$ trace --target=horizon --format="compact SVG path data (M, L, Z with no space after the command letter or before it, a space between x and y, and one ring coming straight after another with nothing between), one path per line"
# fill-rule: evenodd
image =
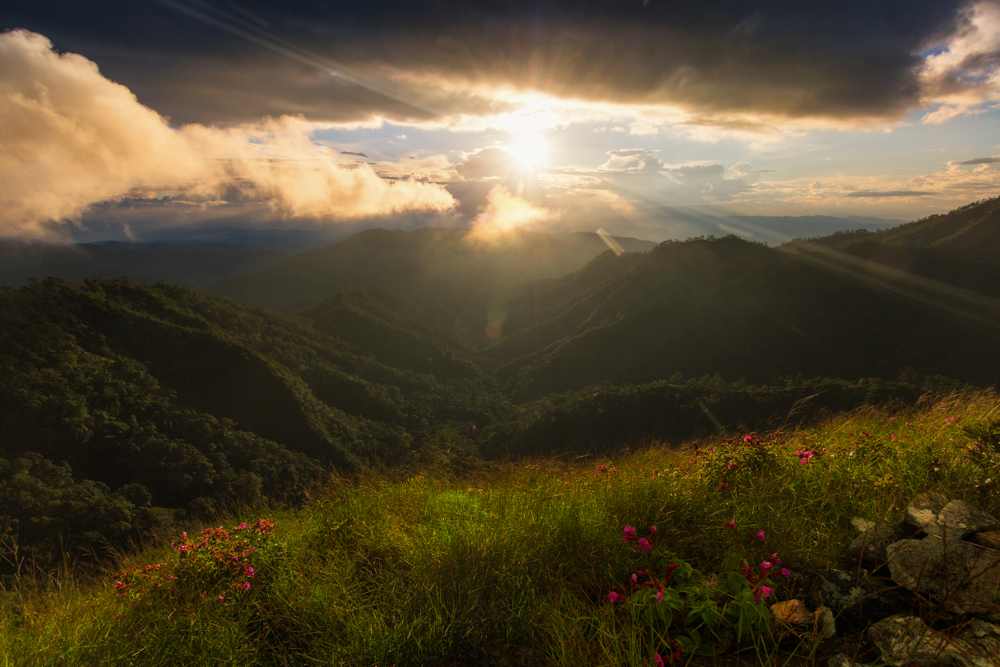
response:
M763 242L827 233L800 222L796 233L738 217L880 217L890 227L996 195L1000 187L1000 4L994 0L812 6L789 3L717 3L677 9L657 2L489 6L485 3L424 7L398 2L373 10L351 2L322 10L307 3L112 2L95 11L61 1L7 3L0 16L0 149L1 238L51 242L142 240L220 228L297 230L340 238L368 228L409 229L438 226L566 232L607 230L610 235L654 241L731 233Z

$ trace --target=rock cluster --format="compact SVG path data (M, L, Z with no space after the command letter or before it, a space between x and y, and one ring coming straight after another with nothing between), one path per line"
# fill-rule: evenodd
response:
M833 634L833 617L839 626L861 631L882 655L879 664L909 667L1000 667L1000 608L1000 521L961 500L953 500L939 494L931 493L916 495L899 521L875 524L856 518L854 524L861 532L845 553L853 571L831 569L814 580L810 597L812 605L830 615L830 623L819 621L820 612L810 613L805 603L795 600L778 603L771 608L776 622L808 631L807 624L818 626L807 633L817 639ZM863 667L842 653L829 660L829 667Z

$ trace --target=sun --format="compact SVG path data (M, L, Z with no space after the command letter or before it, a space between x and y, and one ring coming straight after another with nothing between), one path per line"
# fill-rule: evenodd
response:
M545 167L546 159L546 140L540 131L522 131L517 134L513 143L508 147L508 151L513 154L519 166L524 170L535 171Z

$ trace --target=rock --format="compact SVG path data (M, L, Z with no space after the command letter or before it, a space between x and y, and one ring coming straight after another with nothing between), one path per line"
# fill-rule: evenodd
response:
M947 497L939 493L933 492L929 493L922 493L915 496L908 506L905 515L905 523L914 529L928 532L928 526L936 525L939 514L950 501Z
M891 574L896 583L919 594L933 596L945 610L955 613L987 613L995 610L1000 603L1000 553L969 542L943 539L934 535L920 540L902 540L891 545L887 549Z
M885 564L888 558L886 550L888 545L908 537L910 532L903 528L899 524L877 523L856 537L847 550L846 557L853 564L860 563L864 566L874 569Z
M952 639L931 629L919 618L907 615L897 615L883 620L871 626L868 631L868 637L881 651L883 660L898 667L914 664L920 667L996 667L1000 658L1000 628L975 618L962 633Z
M814 613L813 617L814 631L817 638L820 641L832 638L836 636L836 627L834 613L828 608L822 605Z
M835 569L830 569L814 579L810 598L816 606L827 606L844 626L862 631L874 621L910 609L913 596L909 591L900 588L892 581L872 578L864 569L855 574Z
M985 532L980 532L973 536L972 541L980 545L988 548L1000 550L1000 531L989 531Z
M867 665L853 661L850 657L843 653L838 653L831 657L830 657L827 663L827 667L867 667Z
M955 539L963 539L976 533L995 530L1000 527L1000 523L992 516L970 505L965 500L953 500L946 505L938 515L936 523L930 525L925 530L928 534Z
M770 610L775 621L801 625L812 624L814 620L814 616L808 609L805 603L796 599L776 603L770 606Z
M876 526L876 522L869 521L861 517L854 517L850 520L851 523L858 531L863 533Z

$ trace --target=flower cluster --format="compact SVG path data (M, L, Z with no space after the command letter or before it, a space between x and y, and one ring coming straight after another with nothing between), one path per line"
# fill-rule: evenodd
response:
M793 453L799 458L801 464L805 465L811 462L815 458L822 456L826 452L823 450L803 449L805 450L797 450Z
M767 559L763 561L757 566L756 571L748 565L744 565L742 569L745 577L750 584L755 602L759 602L769 597L772 591L771 587L764 585L764 581L770 577L776 567L781 565L782 561L777 557L777 553L768 554ZM782 576L787 578L790 574L788 568L782 568L779 572Z
M616 467L612 466L609 467L607 464L601 464L596 467L594 475L595 478L600 478L602 474L607 473L609 476L613 473L617 473Z
M181 541L172 543L171 547L177 551L177 558L168 562L142 566L119 571L119 579L114 586L114 592L121 598L130 598L137 601L148 599L151 595L167 599L183 597L203 599L210 597L220 603L227 599L227 592L242 593L250 590L251 584L259 575L253 564L262 549L270 551L279 548L270 541L277 522L267 519L259 519L253 524L242 523L227 530L221 526L204 530L194 539L189 538L187 533L181 533Z

